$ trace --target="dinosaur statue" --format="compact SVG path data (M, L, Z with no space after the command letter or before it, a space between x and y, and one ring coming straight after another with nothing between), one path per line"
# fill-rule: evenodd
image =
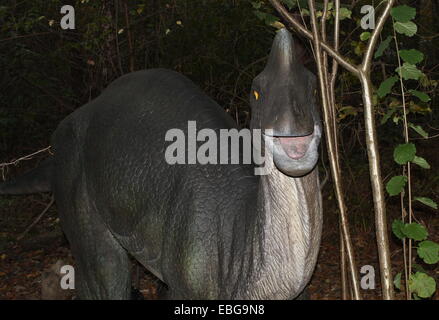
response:
M321 122L316 101L316 77L297 60L295 42L286 28L277 32L265 69L253 81L250 97L252 115L250 127L273 133L261 136L266 147L265 160L274 162L274 169L267 175L255 175L253 164L168 164L163 157L170 142L164 141L167 131L174 128L186 130L189 121L196 121L197 128L218 130L238 128L231 117L191 81L179 73L164 69L151 69L126 74L109 85L100 96L75 111L61 122L52 137L53 154L39 167L20 177L0 185L0 194L22 194L36 192L53 192L59 213L61 225L69 241L76 263L76 287L80 299L129 299L131 294L130 255L167 285L161 298L174 299L293 299L305 288L314 270L321 238L322 212L317 163L321 129Z

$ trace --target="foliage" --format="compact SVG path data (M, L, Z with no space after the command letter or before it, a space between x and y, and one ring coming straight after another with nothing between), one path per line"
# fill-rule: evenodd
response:
M392 225L392 231L396 237L402 240L407 238L417 242L417 255L427 264L434 264L439 262L439 244L427 239L428 235L427 229L422 225L418 223L406 223L400 220L395 220ZM419 81L424 74L416 65L424 60L424 54L416 49L400 50L398 46L396 48L398 57L401 66L396 69L398 76L393 76L382 82L377 92L379 97L382 98L390 94L393 86L399 81L402 86L403 80L415 80ZM416 24L412 21L416 15L416 9L406 5L402 5L392 9L391 14L393 18L394 37L399 33L410 37L417 33L417 29ZM408 286L410 291L416 299L423 298L428 298L432 296L436 290L436 283L434 279L423 270L408 275ZM400 165L405 166L410 163L415 164L424 169L431 169L427 160L417 155L416 145L413 143L406 142L395 147L393 156L396 163ZM404 195L406 185L411 183L408 176L404 175L393 176L386 185L386 189L390 196ZM407 91L413 96L426 103L431 100L427 93L412 89ZM416 132L424 137L428 135L420 126L408 125L407 115L404 111L403 119L407 127L413 128ZM432 208L437 209L437 205L432 199L425 197L414 197L414 199ZM394 278L394 283L397 288L400 288L401 280L401 272ZM383 51L386 49L391 42L387 42ZM403 111L407 107L403 104ZM394 38L390 36L386 39ZM402 92L404 93L404 88L402 87ZM409 197L408 201L413 201ZM395 38L396 43L399 41ZM407 135L405 140L408 141ZM412 215L411 211L408 215Z
M253 13L249 1L175 0L166 2L142 0L128 1L123 0L113 1L103 0L74 2L76 22L76 30L62 30L59 23L62 16L60 9L65 3L59 0L17 1L7 0L0 5L0 82L0 155L8 158L15 148L31 150L46 145L51 134L61 119L99 94L114 79L130 71L133 60L133 70L160 67L170 68L183 73L192 79L206 92L227 109L240 124L247 125L249 111L246 100L252 79L261 69L271 43L274 30L265 26Z

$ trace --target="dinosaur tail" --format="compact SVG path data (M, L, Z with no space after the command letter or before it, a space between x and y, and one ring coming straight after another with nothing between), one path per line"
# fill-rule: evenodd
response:
M53 169L53 160L54 159L50 158L45 160L36 168L28 172L23 175L9 181L0 184L0 195L16 195L36 193L43 192L50 192L52 188L51 189L51 184Z

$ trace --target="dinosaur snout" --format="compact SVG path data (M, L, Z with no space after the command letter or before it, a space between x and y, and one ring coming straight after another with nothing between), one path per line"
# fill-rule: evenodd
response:
M283 150L287 155L290 159L296 160L301 159L306 153L309 147L313 137L313 134L301 137L280 137L278 138Z

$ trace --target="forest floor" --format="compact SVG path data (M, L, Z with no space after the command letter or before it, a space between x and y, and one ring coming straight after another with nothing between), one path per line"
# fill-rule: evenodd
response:
M75 295L74 290L58 291L59 275L53 270L56 266L68 264L75 265L68 244L61 231L55 205L50 208L42 218L21 240L17 240L23 232L45 208L51 199L49 194L39 194L23 197L0 197L0 299L6 300L13 299L37 300L42 299L72 299ZM330 180L323 189L324 215L324 226L318 263L309 287L310 300L330 299L335 300L341 299L340 260L339 251L339 236L337 208ZM345 182L353 196L348 197L348 205L351 209L350 214L351 229L358 271L362 266L369 265L375 269L375 289L361 290L363 299L381 299L379 267L373 221L373 210L368 183L353 183ZM140 291L145 299L155 299L159 280L142 268L133 267L140 272L133 272L133 283ZM416 219L427 227L430 240L439 242L439 220L436 211L415 205ZM402 244L395 237L391 237L391 256L393 267L393 275L403 270ZM388 201L389 221L399 217L400 211L397 200ZM357 181L368 181L367 168L363 170L355 169ZM435 266L430 266L423 265L429 274L439 280L439 272ZM436 182L433 188L427 191L433 191L433 196L439 194L438 185ZM396 299L404 299L404 294L396 289ZM431 163L433 167L438 167L439 163ZM437 292L433 299L439 299ZM439 162L434 156L434 162ZM26 168L21 168L17 171L22 171Z

